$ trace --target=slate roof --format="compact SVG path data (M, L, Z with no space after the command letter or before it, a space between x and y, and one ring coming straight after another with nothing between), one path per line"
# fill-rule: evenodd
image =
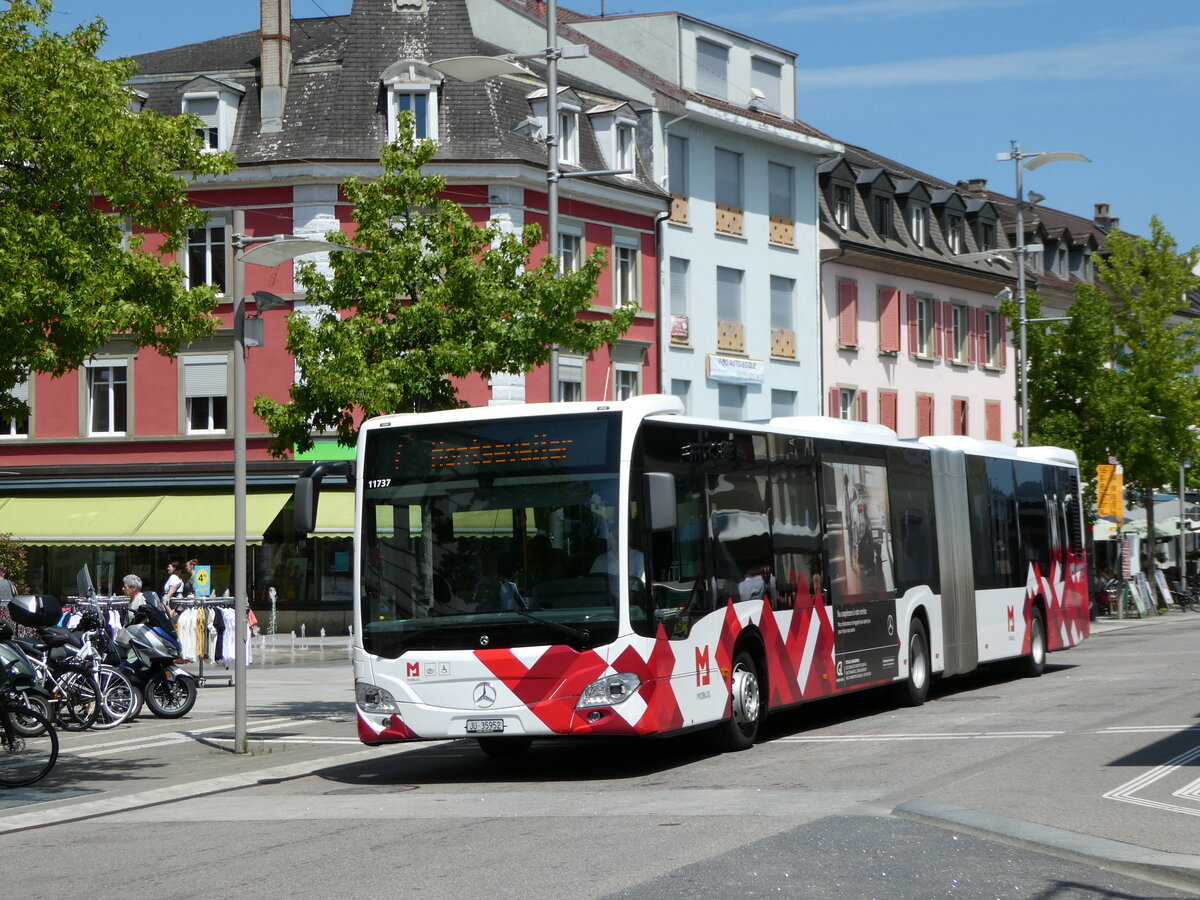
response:
M391 64L403 59L433 60L468 55L500 55L512 51L483 41L473 34L465 0L427 0L428 12L396 12L379 0L355 0L349 15L292 20L292 65L281 132L259 133L259 30L135 56L138 72L131 85L148 95L146 106L163 114L178 114L182 105L179 87L200 74L227 79L247 88L238 111L232 148L240 167L296 161L375 162L387 135L386 98L379 77ZM542 83L518 76L504 76L472 84L446 78L440 87L439 146L435 161L521 162L544 168L547 155L543 146L509 133L513 126L531 114L527 95ZM586 120L580 117L580 169L599 170L610 168ZM644 193L665 194L642 165L635 179L600 175L595 179ZM560 73L560 85L573 88L588 99L587 105L627 100Z

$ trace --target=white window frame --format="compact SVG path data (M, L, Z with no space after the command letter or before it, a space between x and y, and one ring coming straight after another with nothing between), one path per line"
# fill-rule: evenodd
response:
M843 229L848 229L850 225L851 208L853 201L853 192L848 185L835 183L832 187L832 211L835 223Z
M621 177L635 177L637 165L636 134L635 123L625 120L617 120L613 129L615 169L630 169L630 173Z
M387 68L379 77L386 92L387 112L387 140L392 143L398 137L397 117L401 109L401 97L412 97L411 108L416 115L416 97L425 96L425 114L423 123L418 116L416 135L420 139L439 140L438 93L444 76L419 60L408 59L398 61ZM425 132L422 139L422 124Z
M212 217L204 227L189 230L186 236L183 251L183 266L185 273L185 283L189 289L200 285L211 284L218 288L218 296L225 296L228 285L228 271L229 261L225 256L226 244L225 232L230 226L229 222L220 217ZM192 269L192 255L193 247L202 247L203 263L206 270L202 279L194 279ZM214 247L220 247L221 261L218 272L214 264L213 253ZM203 241L195 240L193 236L203 233ZM217 229L222 233L218 239L214 234Z
M916 302L918 345L917 356L922 359L934 359L933 344L937 331L935 318L935 305L932 297L917 295Z
M910 235L916 247L925 247L927 243L929 214L928 207L921 204L913 204L909 211L909 221Z
M956 302L951 302L952 316L952 330L953 362L964 365L968 363L969 356L968 349L970 338L970 312L967 305Z
M9 392L13 398L25 403L30 410L23 419L11 418L0 422L0 440L19 440L28 439L31 431L32 407L30 403L30 382L26 380L15 385Z
M555 399L559 402L568 402L583 401L585 397L585 367L586 361L584 357L571 354L556 353L557 387L558 395Z
M234 90L213 89L217 86L210 79L204 78L206 89L200 90L187 90L182 93L180 108L182 114L196 114L188 107L203 101L215 101L216 109L214 113L199 116L204 124L198 132L203 141L202 152L211 153L227 151L231 148L241 96Z
M627 306L640 306L640 256L638 243L636 237L621 235L614 235L612 268L613 272L613 308L621 308Z
M984 309L985 350L986 355L983 364L988 368L1000 368L999 356L1000 350L1000 315L998 311L993 309Z
M180 356L183 381L184 432L188 434L222 434L228 432L230 415L229 358L227 354L188 354ZM207 400L207 427L195 427L193 420L193 401ZM218 398L225 401L225 426L217 427L214 423L214 412Z
M564 106L560 103L558 110L557 136L558 144L558 162L563 164L576 166L580 164L579 135L579 108L571 106Z
M956 255L965 252L965 221L962 215L951 213L946 216L946 244L951 253Z
M562 274L579 271L582 265L584 254L584 241L582 228L572 225L564 225L560 223L556 252L559 259L559 269Z
M118 358L98 358L84 362L84 381L86 426L85 431L88 436L111 437L123 437L128 435L129 422L132 417L132 397L131 360L124 357ZM111 379L107 384L108 430L99 430L94 427L96 409L97 389L103 386L95 384L94 373L100 370L123 370L124 376L122 380ZM124 392L125 421L117 423L115 412L115 399L120 387Z

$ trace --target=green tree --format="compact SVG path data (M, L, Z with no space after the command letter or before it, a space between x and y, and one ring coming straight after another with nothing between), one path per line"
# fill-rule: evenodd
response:
M1192 426L1200 425L1200 384L1193 373L1200 364L1200 349L1193 327L1178 317L1187 304L1187 294L1200 288L1200 281L1194 274L1200 247L1182 253L1156 216L1151 220L1149 239L1116 231L1107 237L1107 256L1097 260L1097 284L1078 285L1069 321L1029 327L1030 441L1069 447L1078 453L1084 478L1090 482L1096 466L1114 456L1123 465L1131 499L1146 505L1148 526L1147 545L1155 546L1153 496L1158 487L1175 484L1181 460L1196 455L1200 445ZM1038 318L1040 309L1035 297L1028 305L1028 318ZM1016 321L1015 304L1004 309Z
M63 36L47 29L50 0L11 0L0 14L0 186L0 329L6 346L0 358L0 419L26 412L7 392L33 372L60 375L72 370L115 333L128 333L135 344L172 352L182 343L213 331L214 292L208 287L185 291L180 267L161 263L158 253L132 252L142 244L139 236L125 233L127 221L137 230L166 235L158 251L169 254L177 251L188 228L204 224L206 214L188 203L186 177L227 172L234 163L227 155L202 152L194 117L167 117L130 108L135 96L125 82L136 72L131 60L101 61L97 56L107 31L99 18Z
M357 431L356 416L453 408L461 404L450 378L527 371L549 362L553 344L583 354L619 337L631 325L635 308L615 309L610 318L580 318L590 307L606 257L598 247L576 271L559 275L557 258L549 255L534 267L528 261L542 234L538 225L528 225L518 234L505 232L497 223L477 227L459 205L443 196L444 179L420 171L436 152L435 142L415 139L412 114L401 113L398 139L382 148L382 177L367 183L352 179L344 185L357 225L353 244L369 252L334 251L329 255L334 277L327 279L311 265L301 263L297 277L307 293L308 303L323 311L312 319L294 312L289 319L288 351L295 356L301 377L284 403L259 394L253 408L274 434L269 450L279 458L290 450L311 448L313 430L335 430L340 444L352 445ZM349 244L345 234L333 232L327 239Z
M29 590L27 582L27 563L26 550L23 544L13 539L11 534L0 534L0 563L5 567L8 577L14 584L18 593L23 593Z

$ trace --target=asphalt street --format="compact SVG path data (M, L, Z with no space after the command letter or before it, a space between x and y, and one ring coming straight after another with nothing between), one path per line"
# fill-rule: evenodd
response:
M438 855L437 837L467 821L495 840L479 850L483 864L504 848L514 819L532 853L554 841L574 850L585 873L611 841L631 841L628 879L594 871L592 884L578 896L784 895L827 896L987 896L1014 871L1048 897L1200 897L1200 730L1193 707L1186 722L1144 685L1129 685L1137 712L1112 725L1089 711L1088 728L1069 727L1066 694L1057 709L1041 683L1074 689L1106 672L1090 660L1151 659L1157 639L1200 640L1200 615L1173 614L1148 620L1099 620L1082 648L1050 657L1061 669L1037 680L1045 708L1020 717L1021 728L997 728L995 716L957 711L994 704L996 690L1020 684L983 679L943 693L911 721L864 701L860 713L829 703L797 729L785 717L768 730L768 742L745 755L711 758L686 742L637 744L640 761L631 765L630 745L569 750L562 744L537 745L527 759L496 765L467 740L364 749L355 736L347 638L312 639L258 647L248 678L250 753L232 755L233 697L227 673L209 670L197 707L184 721L144 719L108 733L64 734L61 762L43 785L0 793L0 830L9 848L30 848L53 842L48 828L69 823L73 835L136 833L147 826L191 829L260 844L264 820L287 824L279 840L314 838L323 823L368 836L383 826L401 830L404 844ZM790 759L799 751L844 768L847 787L789 778L747 786L720 784L722 767L752 759ZM869 775L876 762L905 742L930 745L930 756L955 774L881 788ZM478 866L406 874L413 888L465 896ZM1069 759L1102 760L1106 791L1079 790L1066 803L1047 806L1043 798L1071 791ZM263 851L256 866L280 866L277 883L298 896L322 896L286 863ZM583 820L598 826L604 838L595 848L558 823ZM495 896L555 896L548 882L493 890ZM688 790L669 783L671 774L690 768ZM1181 685L1195 691L1194 668ZM997 792L990 785L1008 783L1020 789ZM362 890L377 886L363 873Z

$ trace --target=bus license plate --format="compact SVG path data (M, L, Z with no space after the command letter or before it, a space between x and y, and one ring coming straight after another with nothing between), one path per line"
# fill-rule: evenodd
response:
M491 733L498 733L504 731L504 721L501 719L475 719L466 721L466 732L470 734Z

